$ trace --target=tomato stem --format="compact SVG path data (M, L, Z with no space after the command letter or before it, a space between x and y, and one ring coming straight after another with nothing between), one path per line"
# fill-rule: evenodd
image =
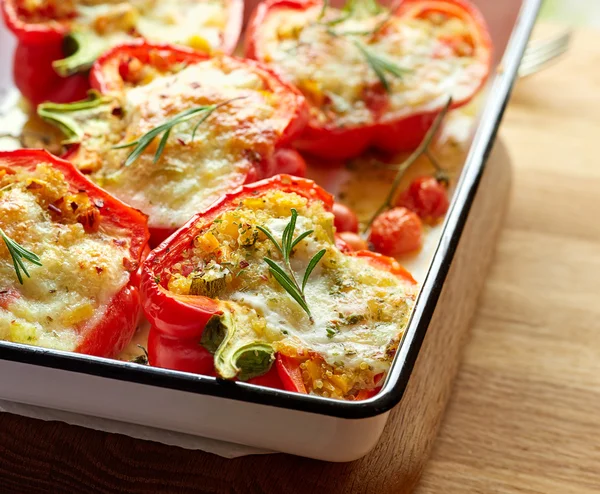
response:
M437 161L432 160L429 148L452 104L452 98L450 97L445 105L437 116L427 133L419 145L408 158L399 165L391 188L384 202L371 217L363 230L363 234L367 234L375 218L383 212L391 207L398 188L405 173L422 155L428 156L434 166L438 171L442 170Z

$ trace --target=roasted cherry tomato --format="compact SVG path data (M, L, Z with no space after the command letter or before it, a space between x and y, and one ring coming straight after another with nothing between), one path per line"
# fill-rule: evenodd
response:
M337 232L350 232L357 233L358 231L359 223L358 218L354 212L348 207L340 203L335 202L333 206L333 213L335 217L334 224Z
M395 204L398 207L403 207L415 212L425 223L435 223L445 215L449 206L448 192L446 186L435 178L428 176L424 176L413 180L408 189L401 193Z
M357 233L346 231L341 232L337 233L338 237L345 242L346 245L350 247L352 251L368 250L368 246L367 242L359 235Z
M376 218L371 227L371 231L369 239L376 251L388 256L397 257L417 250L422 246L423 226L421 220L417 214L403 207L394 208L383 213Z

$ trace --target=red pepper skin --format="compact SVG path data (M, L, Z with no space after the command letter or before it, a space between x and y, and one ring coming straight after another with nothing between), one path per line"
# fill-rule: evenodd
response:
M302 377L300 366L300 362L296 359L284 355L280 353L277 356L276 365L279 376L283 385L285 390L306 394L307 392Z
M375 98L371 105L376 121L371 124L339 128L332 124L320 124L315 119L310 120L301 137L294 142L294 146L301 151L328 159L347 159L358 155L372 147L388 152L410 151L418 146L442 109L442 106L431 111L415 113L382 123L377 121L382 114L380 98ZM394 15L398 17L418 17L433 11L440 12L467 20L471 26L476 45L482 48L483 54L482 61L488 66L488 74L491 66L492 44L486 23L478 10L468 0L403 0L396 8ZM258 5L251 18L246 32L245 51L247 57L258 60L264 60L260 44L260 35L263 23L272 12L278 9L294 9L302 11L315 6L322 6L322 0L266 0ZM451 108L457 108L469 102L486 82L487 74L477 89L465 99L453 101Z
M209 375L215 375L212 357L199 343L208 319L220 313L217 301L203 296L182 296L171 293L164 287L162 278L173 264L179 261L200 231L208 227L219 215L233 208L244 198L256 196L274 190L293 192L310 200L323 202L326 210L332 211L334 200L330 194L310 180L278 174L272 178L241 187L225 196L205 211L197 214L190 221L150 254L141 269L141 287L144 312L151 325L148 351L150 365L166 368ZM248 381L257 384L306 394L297 362L292 358L278 353L275 364L267 375ZM412 277L396 260L368 251L353 252L348 248L343 251L348 255L365 259L376 268L392 273L410 284L416 283ZM279 379L272 374L275 367Z
M63 77L55 72L51 63L66 56L63 46L64 39L70 32L69 19L63 22L51 19L45 22L29 22L19 11L19 3L23 0L0 0L0 8L7 26L17 38L17 46L14 59L14 78L15 84L22 94L34 106L45 101L51 101L59 103L66 103L83 99L90 88L88 76L84 73ZM243 0L230 0L227 25L224 30L222 52L229 54L235 50L242 28L244 5Z
M289 147L290 143L301 133L308 120L308 106L302 94L258 62L231 57L232 61L242 66L249 67L261 76L280 103L278 110L281 118L287 120L287 126L278 138L273 155L265 158L251 166L248 173L241 182L231 184L232 190L241 185L251 183L283 172L302 177L306 172L306 163L300 154ZM120 67L123 62L134 58L145 64L164 69L179 63L195 64L210 59L212 56L183 47L155 44L142 41L115 47L102 55L95 63L90 72L90 86L105 95L118 95L124 90L125 86ZM155 224L150 221L151 245L155 247L175 232L177 228ZM62 158L77 162L79 144L70 145Z
M92 183L69 162L56 157L43 150L27 150L0 152L0 166L33 170L40 163L47 163L61 172L74 191L83 189L97 204L101 202L101 223L114 225L128 232L131 258L135 262L130 268L130 281L106 303L105 318L90 327L82 327L83 337L75 352L104 357L115 357L131 339L141 316L138 269L148 252L148 243L149 235L146 216L121 202Z

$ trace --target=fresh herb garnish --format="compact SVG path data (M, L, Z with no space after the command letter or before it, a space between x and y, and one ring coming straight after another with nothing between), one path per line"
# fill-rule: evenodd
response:
M4 242L12 258L13 263L16 275L21 285L23 284L23 278L20 270L30 279L30 275L25 266L23 259L38 266L42 266L39 256L28 250L18 243L6 235L4 231L0 228L0 237Z
M356 13L359 4L360 10L366 11L368 15L376 15L380 13L384 10L375 0L371 0L358 4L355 0L348 0L342 9L342 15L334 20L324 20L326 11L329 7L329 1L326 0L317 19L317 23L325 26L328 34L333 37L356 36L374 36L389 20L393 14L394 10L388 10L388 14L370 30L350 31L336 30L332 27L346 20ZM399 66L386 57L378 54L359 40L355 39L351 41L359 51L378 78L387 93L391 92L391 88L388 79L389 75L399 78L401 78L410 71Z
M376 217L386 210L391 208L399 186L406 171L423 155L427 156L440 174L442 171L436 160L432 158L431 152L429 148L452 104L452 98L450 97L445 105L436 118L420 144L411 155L396 167L397 171L391 188L384 202L373 215L367 223L363 233L367 233Z
M276 280L302 308L312 320L312 316L307 304L304 291L309 278L312 272L327 251L324 249L315 254L309 262L305 271L301 286L298 282L290 262L290 256L293 250L301 241L314 232L314 230L309 230L304 232L294 239L294 233L298 214L296 209L292 208L290 221L283 231L281 244L274 238L270 231L261 226L256 226L275 246L281 255L287 272L272 259L268 257L264 257L264 261L269 265L270 272Z
M385 90L389 93L391 89L389 82L386 76L391 75L398 78L401 78L410 71L400 67L388 59L376 53L358 40L354 40L353 43L358 49L364 57L366 61L378 78Z
M171 132L175 126L188 121L200 114L203 115L193 128L191 140L193 142L198 127L210 117L217 109L230 103L235 100L242 99L246 97L237 97L218 104L208 105L191 108L180 113L171 119L152 129L137 139L131 142L114 146L113 149L121 149L136 146L128 156L123 166L129 166L136 161L157 136L162 135L153 160L154 165L158 162L164 150Z

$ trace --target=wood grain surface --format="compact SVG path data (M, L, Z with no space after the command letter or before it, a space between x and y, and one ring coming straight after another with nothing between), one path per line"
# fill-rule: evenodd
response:
M578 31L569 54L552 68L518 83L501 132L515 164L513 196L510 209L454 391L434 452L417 493L499 493L588 494L600 492L600 160L598 156L600 137L600 31Z
M417 493L498 493L583 494L600 492L600 167L596 149L600 131L600 32L580 31L568 56L557 65L518 84L501 132L515 167L513 198L491 272L489 276L446 416ZM399 462L400 454L414 438L392 430L400 412L396 409L377 451L360 462L336 465L281 455L226 461L210 455L56 423L48 423L0 413L0 493L91 492L173 493L202 492L407 492L420 471L420 461ZM440 413L445 396L440 396L439 406L432 413Z

